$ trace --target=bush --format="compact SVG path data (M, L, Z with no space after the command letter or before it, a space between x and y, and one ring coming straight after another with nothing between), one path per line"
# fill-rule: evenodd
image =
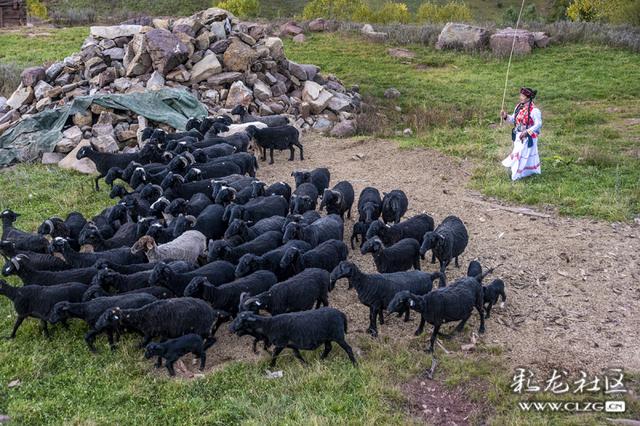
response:
M48 18L47 9L46 5L39 0L27 0L27 11L29 16L35 17L39 19L43 19L43 20Z
M9 97L20 84L20 77L22 70L21 68L14 64L8 64L0 63L0 96Z
M390 1L387 1L380 9L373 12L371 22L384 24L393 23L406 23L410 21L410 16L407 5L403 3L398 3Z
M423 3L418 9L416 17L419 22L431 22L435 23L458 22L468 22L472 20L472 15L469 7L463 3L454 1L441 5L428 2Z
M601 0L574 0L571 5L567 9L567 15L572 21L591 22L598 20L601 15Z
M217 3L216 7L227 10L237 16L243 18L252 18L257 17L260 11L260 5L258 0L224 0Z
M362 0L312 0L304 7L303 14L303 18L309 20L319 18L342 20L356 20L362 22L367 20L370 16L370 12L360 16L365 10L369 11L367 4ZM353 17L358 13L359 20ZM367 19L362 19L363 16Z
M541 22L542 20L538 14L536 9L535 4L530 4L524 8L521 18L521 22ZM503 14L502 19L503 24L508 25L512 25L516 24L519 11L519 9L512 6L505 10Z

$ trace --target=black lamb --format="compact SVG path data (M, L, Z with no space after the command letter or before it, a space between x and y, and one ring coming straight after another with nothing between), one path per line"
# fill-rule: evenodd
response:
M232 109L231 114L238 115L240 116L240 123L261 122L268 125L266 126L270 127L274 127L285 126L289 124L289 120L287 117L283 116L274 115L270 116L254 116L248 113L247 109L242 105L238 105Z
M328 306L328 295L330 283L329 273L325 270L314 268L309 268L285 281L279 283L275 285L268 290L253 297L246 296L240 300L240 311L248 310L258 312L261 310L265 310L273 315L277 315L283 313L300 311L312 309L315 303L317 309L322 305Z
M290 270L292 275L297 274L308 268L318 268L331 272L341 261L346 260L348 253L347 245L342 241L333 239L324 242L312 249L307 251L299 249L295 247L291 247L286 250L280 262L280 268L284 271Z
M353 186L347 181L340 181L330 190L326 188L322 196L322 201L320 206L320 210L325 207L328 214L339 214L344 221L344 213L347 212L347 217L351 219L351 210L355 196Z
M343 240L343 235L344 227L342 219L337 215L329 215L317 220L311 224L306 226L296 222L292 222L287 225L284 234L283 243L295 239L306 241L313 247L317 246L321 243L330 239Z
M280 282L291 277L295 274L291 268L281 268L281 262L282 258L287 251L292 248L298 249L299 253L303 253L312 248L311 245L305 241L295 240L291 240L285 244L260 256L252 254L245 254L239 260L235 272L236 277L242 277L259 270L268 270L276 274Z
M506 294L504 288L505 287L504 282L500 279L495 279L488 285L483 287L483 304L485 311L485 317L489 318L492 307L498 302L498 298L501 297L502 298L501 307L503 306L506 300Z
M289 208L290 213L297 214L304 214L306 211L315 210L317 206L317 201L319 194L316 187L310 183L304 183L299 186L296 189L290 197Z
M306 363L299 350L313 350L324 344L324 349L320 359L326 359L332 348L332 342L336 342L347 354L353 365L357 365L352 349L346 341L344 336L347 331L347 319L345 314L335 308L323 308L312 311L289 313L266 317L247 312L243 312L231 323L230 330L240 336L245 335L252 335L255 339L265 341L265 346L275 346L270 365L274 367L279 354L287 347L292 349L296 357L304 364Z
M233 281L235 277L235 266L229 262L223 261L215 261L192 271L186 272L177 272L164 262L158 262L154 268L148 281L148 285L153 286L163 286L168 288L176 294L179 295L183 294L185 289L192 279L199 276L203 276L207 278L211 284L218 285Z
M387 223L391 222L398 224L406 212L408 207L408 200L406 194L401 190L393 190L388 193L384 193L382 204L382 212L381 214L384 222Z
M439 259L440 267L440 271L444 273L451 260L455 258L455 266L459 268L458 256L463 253L468 243L468 232L463 222L457 216L448 216L435 230L425 233L420 251L420 255L424 258L425 253L429 250L433 250L432 263L435 263L435 258Z
M367 226L364 222L356 221L353 226L352 233L350 238L351 248L355 250L355 246L354 242L358 242L360 239L360 247L365 244L367 231Z
M319 194L323 194L324 190L328 188L330 183L330 172L328 168L322 167L321 168L317 168L310 171L296 171L292 172L291 176L294 177L296 188L305 183L310 183L314 185L317 189Z
M382 242L377 236L365 242L361 249L361 254L372 253L376 268L381 273L388 273L404 271L411 269L412 267L416 270L420 270L420 244L414 238L406 238L399 241L393 245L385 248Z
M79 302L87 288L86 284L76 283L69 283L46 286L33 285L21 287L16 287L10 286L5 280L0 280L0 294L5 296L12 301L17 317L11 334L8 338L15 338L17 330L26 318L32 317L40 320L44 334L49 338L49 332L47 324L51 312L55 304L62 301L75 302Z
M183 356L189 353L193 353L200 361L200 370L204 369L206 361L206 350L203 338L199 335L191 333L186 335L171 339L161 343L150 343L146 346L144 358L149 359L158 356L158 361L155 367L161 367L163 357L166 361L165 365L170 375L175 377L175 371L173 367L174 363Z
M412 238L416 240L421 244L425 233L434 230L434 219L428 215L423 213L412 217L399 223L391 225L385 223L379 219L372 222L366 231L366 239L370 239L376 236L387 246L392 245L404 238Z
M343 261L331 273L332 287L338 279L345 277L349 279L349 288L355 287L360 302L369 308L369 315L370 323L367 331L374 337L378 335L377 322L378 317L382 326L384 323L383 312L397 293L406 289L416 294L427 294L432 290L433 282L436 278L442 279L442 273L436 272L431 274L420 271L410 271L382 274L367 274L362 272L353 262ZM408 310L405 309L405 322L409 319Z
M294 146L299 148L300 154L300 161L304 160L303 151L303 146L299 141L299 131L294 127L289 125L276 127L268 127L263 129L259 129L252 125L247 127L246 133L255 140L257 145L262 151L261 161L266 161L266 150L269 149L270 153L270 164L274 164L273 153L274 149L281 150L290 149L290 154L289 161L294 161Z

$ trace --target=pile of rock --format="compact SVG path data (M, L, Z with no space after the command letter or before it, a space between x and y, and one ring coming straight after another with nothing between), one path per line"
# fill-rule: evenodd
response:
M520 29L515 30L510 27L494 32L486 28L458 23L447 23L439 35L436 45L436 49L454 49L472 51L478 51L490 48L495 55L500 56L509 56L513 45L514 55L523 55L531 53L533 48L544 48L549 44L550 40L549 36L542 32L532 32Z
M338 123L347 122L346 127L355 131L352 121L362 100L356 90L348 89L333 75L321 75L318 66L293 62L286 59L281 38L272 35L268 25L241 22L229 12L213 7L188 17L147 19L139 24L92 27L79 52L47 67L35 67L24 70L20 86L6 102L0 118L0 133L25 116L67 103L79 96L106 93L130 93L167 87L187 89L204 104L212 115L227 111L240 104L259 115L288 114L299 128L328 132ZM79 141L88 137L105 139L98 144L106 151L121 149L135 139L139 117L120 115L98 106L82 117L73 117L73 127L65 131L65 138L56 150L63 152L74 148ZM301 35L303 30L294 24L281 29L279 35ZM314 31L324 31L326 23L321 20L312 24Z

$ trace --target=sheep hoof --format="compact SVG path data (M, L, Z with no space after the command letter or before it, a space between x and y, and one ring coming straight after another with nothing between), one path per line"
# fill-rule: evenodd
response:
M479 329L479 333L482 334L486 333L485 332L485 328L483 327L482 327Z
M368 330L367 328L367 332L373 337L378 337L378 333L377 330L369 328Z
M420 336L422 334L422 330L417 330L414 332L414 336Z

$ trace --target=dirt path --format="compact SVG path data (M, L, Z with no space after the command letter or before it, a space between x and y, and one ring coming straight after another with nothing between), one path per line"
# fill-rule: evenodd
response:
M425 211L434 217L436 224L449 214L460 216L469 228L470 244L462 257L460 270L452 266L448 270L448 282L464 274L469 261L476 258L485 266L503 265L494 274L506 282L508 299L504 309L495 306L481 342L501 346L510 366L525 366L546 371L552 366L570 370L584 369L595 372L608 367L623 367L628 370L640 371L640 230L637 226L614 224L590 220L558 217L536 218L496 209L496 205L465 188L473 166L426 149L400 150L394 142L375 140L339 140L305 136L305 162L287 162L288 152L279 153L273 166L261 162L258 177L268 182L283 180L291 183L291 170L326 166L330 168L333 185L340 180L350 180L358 193L363 187L372 185L384 192L398 187L406 192L410 200L408 216ZM368 324L368 310L358 303L355 292L348 291L341 281L330 296L330 302L348 314L351 334L363 334ZM212 349L215 364L239 357L252 357L242 346L249 348L249 338L239 342L224 329L219 344ZM413 338L416 321L406 324L395 317L379 329L381 336L390 336L403 342ZM349 257L368 272L375 272L372 258L351 253ZM474 312L468 326L476 331L479 320ZM423 270L436 271L436 265L423 261ZM345 237L350 236L353 220L345 223ZM426 344L427 334L418 338L421 344Z

